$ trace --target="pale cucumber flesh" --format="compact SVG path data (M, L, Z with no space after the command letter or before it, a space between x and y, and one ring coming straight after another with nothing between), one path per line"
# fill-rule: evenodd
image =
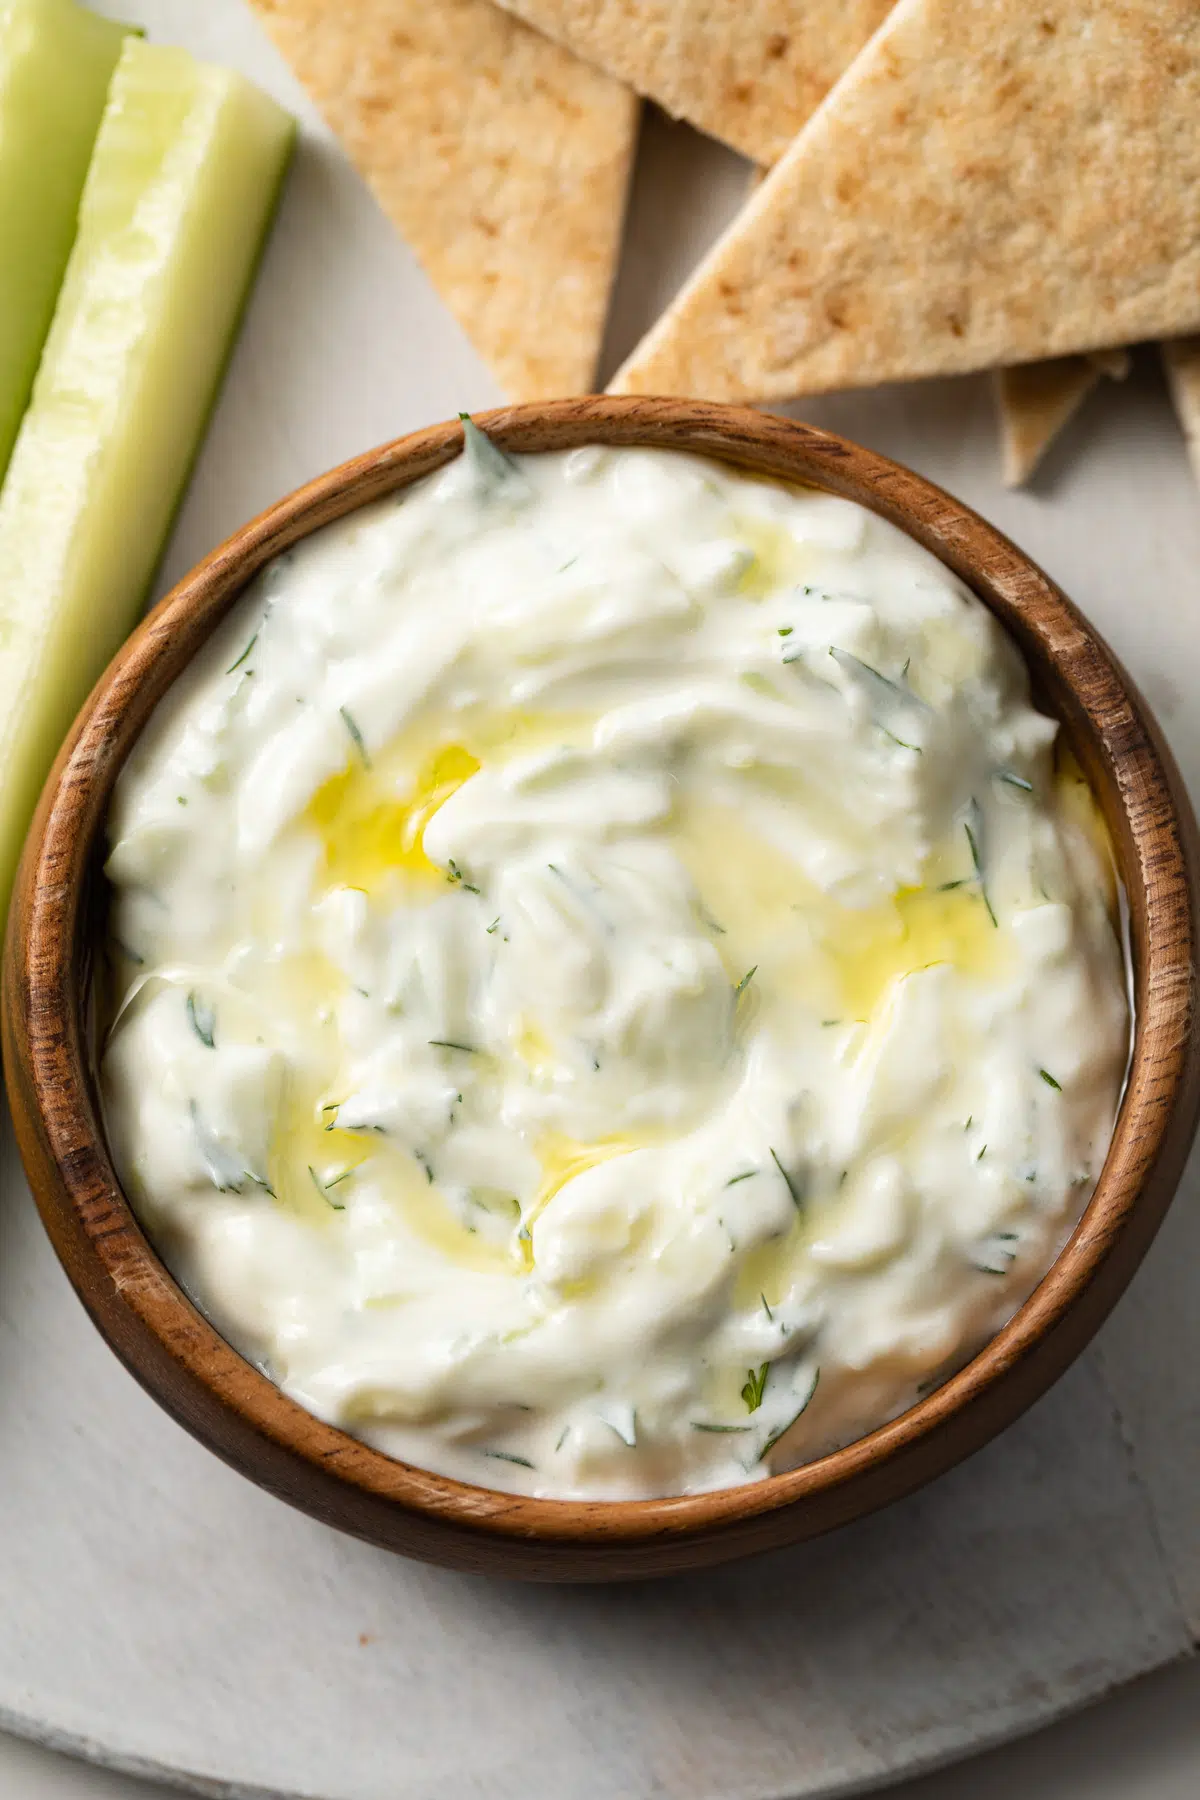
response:
M187 53L129 38L117 63L81 201L79 227L34 388L0 496L0 919L6 910L21 843L49 765L78 708L137 617L213 402L290 152L294 122L241 76L197 63Z
M0 0L0 479L4 472L29 394L75 232L78 207L92 148L126 29L85 10L73 0Z

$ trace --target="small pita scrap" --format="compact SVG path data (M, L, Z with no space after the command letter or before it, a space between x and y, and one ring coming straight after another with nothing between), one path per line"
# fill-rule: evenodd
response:
M1200 9L1195 0L1044 0L1035 7L1004 0L902 0L617 377L615 390L760 400L1008 365L1200 329Z
M1189 457L1196 479L1200 483L1200 336L1169 341L1162 344L1161 349L1168 385L1184 435Z
M1057 358L998 370L995 374L995 392L1001 432L1004 481L1011 488L1027 482L1051 445L1104 374L1120 381L1129 373L1130 357L1126 349L1112 349L1076 356Z
M500 4L581 57L631 85L637 92L761 164L774 162L886 16L894 0L499 0Z
M637 103L630 91L482 0L251 0L268 31L505 392L516 400L586 392L592 387L619 250L626 193L636 139Z

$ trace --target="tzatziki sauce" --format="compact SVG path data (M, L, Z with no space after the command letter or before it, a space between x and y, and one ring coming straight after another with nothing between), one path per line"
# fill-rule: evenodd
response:
M320 530L268 565L159 706L119 779L109 821L111 899L102 1094L108 1139L129 1198L169 1267L220 1331L303 1407L390 1454L478 1485L555 1498L638 1498L725 1488L813 1458L896 1416L954 1371L1006 1322L1047 1271L1093 1191L1113 1129L1131 1028L1113 866L1092 796L1051 721L1032 706L1022 658L987 609L928 552L860 505L670 451L595 448L512 459L468 425L466 453L434 475Z

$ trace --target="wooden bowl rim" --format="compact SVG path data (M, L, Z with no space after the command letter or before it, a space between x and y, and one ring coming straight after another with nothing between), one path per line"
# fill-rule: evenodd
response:
M848 1485L958 1420L1056 1328L1115 1250L1172 1125L1189 1078L1196 932L1179 810L1152 728L1113 654L1056 586L999 532L944 492L902 466L826 431L747 409L674 399L598 397L502 408L474 416L500 445L525 453L598 443L682 449L851 497L897 524L961 576L1019 640L1028 660L1048 664L1065 690L1091 692L1080 708L1129 825L1129 844L1145 897L1146 925L1138 972L1138 1013L1128 1083L1104 1171L1084 1215L1049 1272L1008 1324L956 1375L900 1417L811 1464L733 1489L640 1501L576 1501L527 1498L467 1484L389 1458L303 1410L228 1344L180 1289L148 1242L119 1188L92 1102L79 991L84 880L115 778L155 703L265 562L311 531L433 471L460 453L463 427L454 420L412 433L343 463L274 504L211 553L158 604L116 657L87 701L49 779L19 877L27 902L27 935L6 949L6 1021L39 1113L39 1127L94 1260L84 1278L72 1273L88 1306L100 1288L133 1312L172 1360L261 1436L354 1488L494 1538L592 1546L698 1534L792 1507ZM13 995L18 983L39 1024L33 1035L22 1025ZM143 1376L161 1400L162 1382Z

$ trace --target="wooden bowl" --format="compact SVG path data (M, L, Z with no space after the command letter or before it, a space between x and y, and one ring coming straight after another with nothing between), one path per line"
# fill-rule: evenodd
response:
M44 1222L66 1271L102 1334L128 1368L177 1420L249 1478L326 1522L393 1550L466 1569L544 1580L625 1578L686 1570L824 1532L905 1494L978 1448L1040 1395L1086 1344L1134 1272L1168 1206L1195 1126L1200 1090L1195 1032L1197 831L1179 775L1142 701L1109 649L1052 582L986 522L917 475L829 433L749 410L667 399L595 398L496 410L479 421L500 445L525 454L600 443L678 447L853 498L900 526L969 584L1024 649L1040 701L1058 716L1104 807L1128 898L1137 1020L1129 1078L1101 1181L1055 1266L1012 1320L958 1375L901 1417L845 1448L797 1470L730 1490L650 1501L581 1503L530 1499L470 1486L390 1459L308 1414L233 1350L183 1294L145 1237L117 1183L101 1127L87 1021L91 955L98 927L104 823L115 779L153 707L265 562L311 531L436 469L461 452L460 424L442 424L367 453L304 487L247 525L184 579L135 632L91 694L51 772L26 846L10 917L4 958L3 1045L7 1082L22 1157Z

